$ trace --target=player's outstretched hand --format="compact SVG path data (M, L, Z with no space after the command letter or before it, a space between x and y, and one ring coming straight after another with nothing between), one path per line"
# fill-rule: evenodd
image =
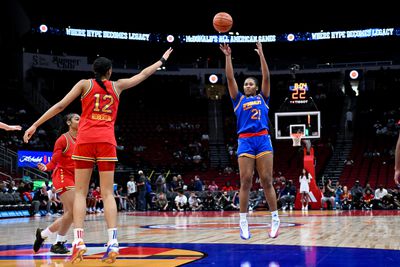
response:
M29 143L28 142L35 132L36 131L36 127L32 125L29 129L26 130L24 134L23 139L25 143Z
M231 55L231 51L232 53L230 46L228 44L224 43L225 44L220 44L220 50L226 55L224 56L228 56Z
M163 57L165 60L169 60L168 59L173 50L171 47L163 54L162 58Z

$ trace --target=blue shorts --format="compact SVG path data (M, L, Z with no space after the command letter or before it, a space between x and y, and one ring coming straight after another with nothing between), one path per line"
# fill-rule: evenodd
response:
M250 137L244 138L238 138L238 146L237 153L238 157L245 156L245 157L254 158L258 158L266 154L274 153L273 152L273 151L271 139L270 135L263 135L261 136Z

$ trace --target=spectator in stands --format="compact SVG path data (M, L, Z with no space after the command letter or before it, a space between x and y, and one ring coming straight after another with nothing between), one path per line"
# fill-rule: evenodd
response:
M249 211L257 210L256 209L260 206L258 205L262 204L265 199L264 198L264 194L262 189L260 190L255 190L250 192L249 203Z
M232 191L235 189L230 185L232 184L228 181L227 180L225 184L222 188L221 191L226 191L230 192L228 191Z
M40 211L40 208L45 208L48 215L50 215L50 211L51 203L49 200L47 191L46 186L47 185L43 185L41 188L36 191L35 191L32 203L34 210L34 216L36 217L40 217L41 215L39 211Z
M160 192L157 196L157 197L155 201L155 208L159 211L166 211L170 210L170 207L165 193L164 192Z
M195 192L191 192L191 193L188 200L189 206L192 211L198 211L202 209L203 208L203 204L201 203L201 199L197 196Z
M17 125L10 125L0 122L0 129L3 129L7 131L12 131L21 130L22 128L21 126Z
M374 197L374 209L375 207L377 208L382 207L382 201L383 197L387 195L388 193L388 191L384 188L382 184L379 184L378 188L375 190Z
M343 189L339 182L339 180L336 184L335 195L335 205L337 209L341 208L341 197L343 193Z
M346 210L350 210L352 207L352 196L350 192L349 191L347 186L343 186L343 192L340 199L340 205L341 209Z
M23 175L22 180L23 181L26 183L32 183L32 179L27 171L24 171Z
M382 201L381 205L382 209L387 210L393 209L398 207L397 206L394 199L393 195L389 193L382 197Z
M218 191L218 186L215 181L216 180L212 180L211 184L208 186L208 190L211 192Z
M130 205L130 209L135 210L137 210L136 209L137 189L134 175L130 175L130 181L127 182L127 189L128 197L127 201L129 201Z
M101 213L104 212L104 206L102 197L101 193L101 189L98 185L93 192L93 196L95 197L96 203L95 210L97 213Z
M303 168L302 173L299 177L300 188L301 200L302 206L302 210L308 211L309 195L310 188L309 185L310 183L312 178L311 174L307 172L307 170Z
M198 191L203 191L203 183L198 175L195 175L194 182L194 191L200 192Z
M89 189L86 201L87 203L87 213L91 214L96 212L96 198L94 194L92 193L95 191L94 187L91 186Z
M361 209L362 203L363 192L363 188L360 184L359 180L356 180L354 185L351 189L351 193L353 201L353 207L356 209Z
M185 211L188 207L188 201L186 195L184 195L183 189L182 189L178 191L178 195L176 196L174 200L175 204L175 209L179 211Z
M203 202L204 202L204 209L207 210L215 210L216 208L216 202L212 192L210 191L208 191L206 196Z
M364 195L367 189L368 191L368 189L371 190L372 194L375 190L370 186L370 183L367 183L363 191Z
M79 133L73 157L75 161L75 173L77 177L74 207L74 239L71 259L72 263L81 261L87 249L83 241L83 229L86 212L85 202L94 165L97 162L102 189L103 199L105 206L108 238L107 249L102 259L105 263L114 263L119 252L119 247L117 239L117 209L113 191L115 163L117 161L115 132L114 125L116 120L120 97L122 92L139 84L156 72L167 61L173 49L169 48L158 61L129 78L120 79L116 81L110 81L112 73L112 61L103 57L97 58L93 64L95 79L83 79L76 83L67 95L42 115L24 134L24 141L27 143L39 126L62 111L77 98L81 96L82 110L82 117L79 127Z
M146 181L147 179L143 171L140 170L138 173L139 175L139 177L137 181L138 199L138 205L137 210L141 211L145 211L147 206L146 199L146 195L147 191L146 186Z
M60 200L56 191L56 189L53 185L52 187L49 191L48 189L48 195L51 207L52 213L56 215L60 210L62 213L63 206L61 200Z
M178 177L176 176L174 176L173 175L172 180L169 185L169 190L172 192L176 192L178 187L179 187L178 182Z
M322 209L324 209L326 203L330 203L330 208L332 209L336 209L335 204L335 189L333 188L331 179L328 179L325 183L322 189L321 208ZM329 208L328 206L327 208Z
M177 182L178 186L175 188L176 192L180 190L180 189L184 189L185 185L185 183L181 175L179 173L177 176Z
M373 203L374 196L373 191L369 188L367 188L364 193L362 200L362 209L371 210L373 207Z
M271 140L269 133L268 118L270 90L270 75L267 63L264 56L261 42L257 42L255 50L259 56L261 65L262 79L261 86L259 87L257 78L251 77L245 79L243 87L244 93L240 92L235 78L232 61L232 51L228 44L220 44L220 50L225 54L225 70L229 93L233 104L234 110L237 120L237 132L239 135L237 152L241 184L240 191L240 235L242 239L249 239L251 236L247 220L248 204L249 196L252 185L252 182L255 166L257 169L260 179L272 216L271 228L269 234L270 238L277 238L280 222L278 215L276 194L272 184L273 180L273 150ZM260 88L260 94L256 93Z
M117 207L119 211L126 210L127 210L127 206L126 197L125 193L123 192L123 188L120 184L119 186L118 184L117 189L115 192L115 198L117 202Z
M281 203L282 209L282 211L284 211L289 207L290 210L293 210L294 203L296 195L297 189L296 191L296 186L294 185L292 180L289 180L287 184L285 184L285 185L278 196L280 198L278 198Z
M146 209L151 210L153 210L155 207L155 201L157 196L155 192L153 192L150 178L148 177L147 176L145 181L146 193Z
M234 204L231 197L227 191L223 191L222 194L221 192L217 198L217 204L221 210L236 210L240 208Z
M162 174L160 174L157 178L155 184L156 182L156 193L161 193L161 192L165 193L167 192L166 179L164 175Z

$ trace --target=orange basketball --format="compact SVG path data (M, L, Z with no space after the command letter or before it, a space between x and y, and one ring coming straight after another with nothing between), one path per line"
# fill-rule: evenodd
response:
M223 33L227 32L232 28L233 22L231 15L225 12L220 12L216 14L213 19L213 26L215 30L221 33Z

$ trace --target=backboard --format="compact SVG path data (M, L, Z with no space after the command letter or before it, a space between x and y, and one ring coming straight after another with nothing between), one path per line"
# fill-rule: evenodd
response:
M321 137L321 126L320 111L303 111L299 112L275 112L275 137L277 140L288 139L292 139L291 134L300 132L304 134L303 139L317 139Z

